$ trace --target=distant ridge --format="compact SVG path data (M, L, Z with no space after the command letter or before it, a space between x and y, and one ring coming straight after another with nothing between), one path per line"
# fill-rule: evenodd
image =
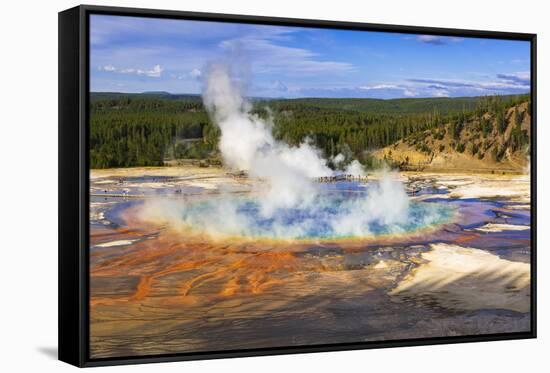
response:
M403 113L422 113L436 110L441 114L472 110L488 96L472 96L470 97L440 97L384 99L370 98L276 98L254 97L249 98L259 106L268 105L272 109L291 110L294 106L303 105L330 110L396 114ZM202 103L202 98L200 94L175 94L163 91L152 91L139 93L105 92L90 92L90 100L94 102L104 100L114 100L125 98L176 100L183 100ZM503 99L522 97L527 100L530 94L499 95Z
M494 95L484 95L482 96L470 96L448 97L418 97L396 98L373 98L355 97L338 98L316 97L300 97L294 98L252 96L248 98L262 100L281 100L304 101L320 100L323 101L404 101L421 101L425 100L434 101L464 100L473 99L480 99L489 96L496 96ZM90 93L91 97L100 98L115 96L116 97L126 96L133 97L137 97L164 96L168 98L195 97L199 97L202 95L198 93L172 93L165 91L148 91L131 93L111 91L92 91ZM528 96L530 92L521 93L506 95L495 95L503 98L519 96Z
M201 100L201 94L173 94L168 92L160 91L148 91L150 92L135 93L113 92L90 92L90 101L108 100L119 99L127 97L130 98L151 98L172 100L185 99L192 99Z

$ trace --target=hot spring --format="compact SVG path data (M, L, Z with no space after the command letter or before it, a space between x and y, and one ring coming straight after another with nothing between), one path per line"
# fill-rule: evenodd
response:
M217 236L235 236L258 239L307 240L311 239L320 240L329 239L362 238L410 233L451 221L456 211L454 207L442 203L406 201L405 208L380 201L378 196L371 198L367 191L342 191L334 190L315 194L312 199L289 208L280 208L268 214L264 212L262 197L253 195L233 195L227 194L191 202L187 201L183 205L174 206L171 215L176 221L192 231Z

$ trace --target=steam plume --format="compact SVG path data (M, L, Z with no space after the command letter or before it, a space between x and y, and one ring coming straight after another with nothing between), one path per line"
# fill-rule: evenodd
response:
M365 192L352 198L339 199L336 206L331 198L325 198L319 185L314 182L314 178L334 175L320 151L307 139L298 146L291 146L275 139L272 133L273 121L263 119L251 112L252 106L243 96L236 81L232 80L229 68L225 65L213 64L208 68L204 78L203 102L212 120L221 130L219 147L225 166L237 170L247 171L252 178L264 180L257 188L263 192L257 200L259 208L257 216L243 210L244 205L232 196L222 196L202 206L192 206L183 201L147 203L142 212L142 219L160 221L192 228L207 234L214 238L235 235L252 237L270 235L275 238L292 239L306 236L322 224L326 224L326 230L335 236L369 236L371 225L387 225L390 232L400 232L405 224L410 222L408 197L396 173L385 171L380 174L377 182L370 183ZM364 169L357 160L352 160L343 171L348 174L364 175ZM345 159L351 157L340 154L330 159L333 164L342 168ZM264 223L270 227L266 232ZM302 217L296 221L295 216Z
M231 81L228 67L224 65L211 65L206 76L206 85L203 95L204 103L213 120L219 127L221 131L219 146L225 164L232 168L249 172L250 176L266 180L269 188L268 197L262 200L262 210L264 214L271 215L277 208L290 208L310 202L315 192L311 181L313 177L330 176L332 172L318 150L306 141L295 147L275 140L272 134L272 123L250 113L251 105L242 96L237 85Z

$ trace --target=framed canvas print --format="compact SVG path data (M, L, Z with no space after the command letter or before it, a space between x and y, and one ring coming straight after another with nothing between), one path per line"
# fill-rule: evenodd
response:
M59 13L59 358L76 366L88 366L528 338L536 336L536 173L536 35L526 34L88 6L81 6Z

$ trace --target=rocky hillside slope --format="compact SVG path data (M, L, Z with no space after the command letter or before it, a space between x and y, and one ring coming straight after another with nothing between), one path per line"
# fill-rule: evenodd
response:
M426 131L413 134L402 140L374 152L374 156L404 170L458 171L513 172L524 172L529 163L529 147L531 136L531 120L529 102L524 102L509 108L494 112L487 111L482 114L457 119L449 123L445 123Z

